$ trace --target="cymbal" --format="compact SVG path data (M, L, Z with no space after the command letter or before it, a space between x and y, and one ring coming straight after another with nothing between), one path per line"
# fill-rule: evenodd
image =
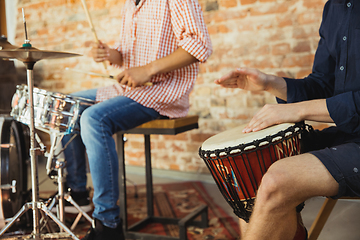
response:
M36 48L32 47L22 47L20 48L4 50L0 50L0 58L14 58L19 60L25 63L34 63L40 60L45 59L54 59L72 57L81 56L80 54L70 53L64 52L40 50Z
M19 48L9 43L6 39L7 38L0 38L0 49L12 49Z

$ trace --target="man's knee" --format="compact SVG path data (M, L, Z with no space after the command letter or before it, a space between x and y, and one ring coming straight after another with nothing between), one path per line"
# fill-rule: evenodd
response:
M260 202L267 203L268 207L276 208L280 205L283 205L287 200L291 198L290 193L287 189L291 186L291 176L285 171L280 167L276 166L274 163L268 170L266 174L263 176L257 195L257 204Z

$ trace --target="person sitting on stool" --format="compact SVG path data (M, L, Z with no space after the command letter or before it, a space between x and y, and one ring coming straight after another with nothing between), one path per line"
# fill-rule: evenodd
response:
M272 164L263 178L257 193L254 209L248 225L242 224L243 240L263 240L270 239L293 240L297 229L298 214L295 209L300 204L311 197L320 196L328 196L336 199L343 196L360 196L360 174L359 170L360 162L360 64L360 37L359 33L360 13L360 2L353 0L329 0L324 7L322 23L319 30L320 38L314 60L312 73L303 79L290 79L266 74L255 69L239 68L214 81L224 87L237 88L252 91L267 91L276 96L281 104L267 104L256 114L244 129L245 133L257 131L276 124L300 122L306 120L333 123L337 125L320 131L315 131L313 136L305 139L305 143L313 148L306 153L282 159ZM306 234L303 234L299 240L307 239Z
M209 35L205 24L200 6L197 0L174 0L158 1L142 0L138 3L133 0L127 0L123 8L120 41L114 49L101 41L92 45L91 53L96 62L108 61L113 66L122 67L122 71L115 77L119 83L112 86L78 92L71 95L96 100L97 103L87 108L81 113L80 122L80 137L76 137L69 145L65 152L68 173L67 178L67 183L72 192L86 197L86 175L85 148L87 153L94 190L93 200L95 225L90 230L84 239L106 240L111 239L124 239L117 201L119 197L118 170L118 161L113 134L119 131L131 129L148 121L162 117L175 118L187 116L189 106L189 95L194 85L199 69L199 63L206 61L213 51ZM63 141L63 145L71 138L70 134ZM144 85L149 82L153 85Z

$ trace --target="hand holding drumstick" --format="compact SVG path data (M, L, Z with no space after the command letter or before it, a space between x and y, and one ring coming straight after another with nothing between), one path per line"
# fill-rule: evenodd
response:
M101 62L108 61L113 64L115 64L121 66L122 64L122 58L121 53L114 49L112 49L106 44L100 41L97 42L93 42L91 45L92 47L90 53L95 62Z
M120 84L129 86L130 87L138 87L144 85L153 85L149 82L152 76L150 69L150 65L144 65L146 66L136 67L130 68L125 70L116 76L114 77ZM94 61L99 62L108 61L113 64L121 66L122 64L122 58L121 53L114 49L109 48L109 46L99 41L99 43L93 43L92 46L91 53Z

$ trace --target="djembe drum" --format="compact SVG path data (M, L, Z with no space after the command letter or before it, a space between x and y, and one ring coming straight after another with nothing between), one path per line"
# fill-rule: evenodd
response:
M248 222L252 212L257 190L263 176L272 163L282 158L299 154L301 150L301 143L300 145L301 133L305 130L306 125L302 123L292 124L287 123L273 126L257 132L245 133L241 133L246 125L240 126L215 135L204 142L199 150L200 157L204 160L210 171L220 191L226 200L233 209L236 215Z

